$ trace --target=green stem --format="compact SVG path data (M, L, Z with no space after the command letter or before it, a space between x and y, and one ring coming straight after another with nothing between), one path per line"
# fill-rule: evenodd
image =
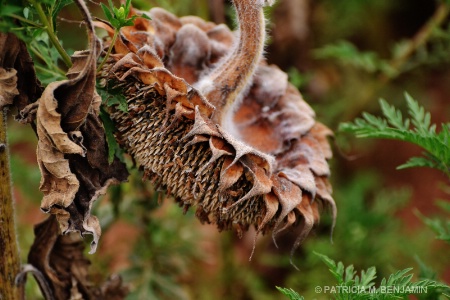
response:
M58 51L67 67L69 68L73 65L72 64L70 57L63 48L60 43L53 29L53 27L48 20L44 12L40 3L34 0L30 0L28 1L34 5L38 14L39 18L44 25L47 32L52 43Z
M16 237L14 217L14 209L11 185L10 171L6 132L6 107L0 110L0 254L0 299L10 299L14 300L22 298L23 292L15 283L15 279L20 270L20 264L19 251Z
M109 57L109 56L111 53L115 43L118 37L119 33L119 29L115 29L113 37L107 53L106 55L99 66L98 65L97 72L100 72L103 66Z
M41 71L39 72L50 74L54 76L61 77L61 76L64 77L65 75L65 73L57 72L44 68L40 66L34 65L36 66L34 66L36 70Z
M363 90L362 95L358 97L359 101L341 117L345 120L353 120L373 99L374 94L383 87L387 85L391 81L401 74L403 66L408 60L417 50L421 46L425 44L431 36L436 27L440 27L450 13L450 5L442 2L437 8L433 15L430 18L408 42L401 54L391 59L389 63L394 71L393 75L389 75L384 74L379 77L378 80L373 83L372 88Z
M431 35L434 29L440 26L446 19L449 14L450 10L450 6L445 3L441 3L436 10L433 15L428 21L417 33L409 42L407 46L403 52L398 56L391 60L390 65L395 70L397 75L400 71L401 67L405 64L410 56L421 46L425 44Z
M64 77L66 73L64 70L60 69L57 65L53 65L52 68L57 72L52 72L51 70L45 69L41 67L40 67L35 64L35 68L38 69L40 68L41 71L46 71L44 72L51 73L61 75ZM33 54L43 62L46 63L46 61L44 57L36 48L31 45L29 45L29 48Z
M27 19L18 15L14 14L10 14L6 16L8 16L16 19L22 22L33 26L38 28L42 28L42 25Z

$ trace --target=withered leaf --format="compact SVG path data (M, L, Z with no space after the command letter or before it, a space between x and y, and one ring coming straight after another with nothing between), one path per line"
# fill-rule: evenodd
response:
M98 44L93 31L93 26L84 3L77 1L84 14L88 28L88 35L91 47L89 51L77 51L72 57L73 65L68 71L66 80L51 83L47 86L38 102L36 121L38 140L37 159L42 173L40 188L44 195L41 206L41 210L57 215L63 233L78 231L83 234L88 233L94 236L91 246L91 252L95 251L101 231L97 218L91 215L90 211L93 203L100 195L105 193L108 185L126 180L128 174L126 168L117 158L109 165L108 160L108 148L105 138L104 128L99 118L99 111L101 100L95 89L96 65Z
M0 33L0 67L6 70L13 69L16 71L17 80L15 84L18 92L14 97L12 104L20 111L29 104L36 101L42 92L40 84L36 77L33 65L33 63L24 43L17 38L13 33ZM7 101L10 105L11 100ZM4 89L1 87L0 91Z
M101 299L124 299L128 291L126 287L122 285L120 277L114 276L97 286L89 280L88 271L90 261L83 256L84 244L80 235L76 233L61 235L60 226L55 216L51 216L43 222L35 226L35 239L28 256L28 262L42 273L54 299L82 299L86 300ZM46 287L40 286L45 289Z
M17 87L17 79L16 75L17 71L14 69L10 69L8 70L0 67L0 110L5 106L13 104L13 98L19 94Z

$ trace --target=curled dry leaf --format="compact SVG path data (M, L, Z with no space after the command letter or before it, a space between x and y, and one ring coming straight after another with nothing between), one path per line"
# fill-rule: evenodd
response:
M73 233L65 235L61 235L59 223L53 215L46 220L35 226L35 240L30 250L28 258L28 263L32 265L42 273L48 286L40 288L46 288L45 294L52 294L54 299L113 299L115 300L124 299L128 291L123 285L119 277L114 276L97 286L90 280L88 274L89 260L84 257L84 243L79 234Z
M331 158L331 150L326 138L333 133L323 125L314 120L315 113L302 98L300 94L287 80L287 75L275 66L269 65L262 59L257 65L241 102L231 118L216 122L220 107L215 107L210 103L221 103L215 99L209 99L195 87L219 66L224 59L233 59L228 55L236 41L236 35L223 25L218 25L193 17L178 18L158 7L149 11L152 20L137 18L134 27L124 27L114 47L112 56L105 65L102 74L110 86L121 87L128 103L127 113L113 107L109 113L116 124L118 141L134 158L144 172L144 176L174 196L177 202L186 209L195 205L197 217L203 222L216 224L219 230L235 228L241 233L253 225L259 233L273 232L273 236L286 228L301 227L294 249L301 243L318 219L323 206L330 207L335 218L336 210L328 180L330 173L327 160ZM227 94L229 86L223 86L216 92L208 95Z
M13 105L20 111L26 106L35 101L40 95L42 91L34 70L33 63L24 43L17 38L13 33L0 33L0 62L1 76L0 91L9 95L3 98L0 102L0 107L6 105ZM15 76L11 77L14 72ZM7 82L7 86L3 85Z
M4 107L13 103L13 98L19 94L17 87L17 78L16 73L18 72L14 69L10 69L8 70L0 67L0 110Z
M40 188L44 195L41 205L43 211L56 215L60 223L63 233L75 231L94 235L91 251L95 251L98 240L101 234L101 230L98 219L90 213L92 204L100 195L105 193L107 187L111 184L126 180L128 174L124 165L117 158L109 165L108 160L108 152L104 129L98 115L101 99L95 89L95 79L97 52L98 44L93 32L93 26L83 1L77 1L83 12L84 9L91 46L90 51L77 51L72 57L73 65L67 73L67 80L50 83L43 92L38 102L36 117L36 123L38 139L37 154L38 163L42 174ZM32 111L36 105L24 109L22 113Z

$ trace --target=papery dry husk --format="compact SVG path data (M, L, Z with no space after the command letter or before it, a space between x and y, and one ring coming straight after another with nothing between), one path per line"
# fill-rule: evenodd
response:
M113 108L110 113L117 127L116 137L144 172L144 176L172 195L185 209L195 205L197 217L203 222L216 224L219 230L236 228L240 234L252 225L256 227L258 233L272 231L274 235L289 227L302 227L294 248L299 245L319 219L320 211L324 206L330 207L335 218L336 210L328 179L330 172L327 161L332 155L327 138L332 134L329 129L314 120L315 113L302 98L299 92L288 82L286 74L276 67L261 61L249 90L235 114L232 127L214 123L211 117L215 109L210 103L194 86L232 46L237 37L225 26L206 22L196 17L177 17L159 8L154 8L148 13L152 20L137 18L134 27L122 28L120 37L114 46L113 55L105 65L102 75L108 81L108 85L122 88L128 104L128 113ZM97 24L112 33L105 23Z

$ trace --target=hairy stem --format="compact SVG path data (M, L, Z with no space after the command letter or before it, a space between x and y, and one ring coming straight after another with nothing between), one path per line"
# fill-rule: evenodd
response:
M0 254L0 299L10 299L12 300L21 299L23 292L20 288L15 285L15 277L20 271L20 264L19 251L16 236L14 218L14 210L10 176L9 155L7 146L6 127L6 107L0 110Z
M52 25L47 18L44 12L40 2L32 0L29 0L35 7L38 14L39 18L44 25L47 32L52 43L55 47L62 58L67 67L69 68L73 65L72 64L70 57L64 49L60 43L53 29Z
M217 122L221 123L226 114L230 111L238 99L251 83L253 75L260 60L264 49L265 29L265 21L261 2L254 0L234 0L233 3L237 13L238 18L240 35L238 41L231 52L219 64L206 79L202 81L207 84L211 83L211 86L202 87L202 82L198 85L204 90L207 98L217 109L218 113L213 117Z

